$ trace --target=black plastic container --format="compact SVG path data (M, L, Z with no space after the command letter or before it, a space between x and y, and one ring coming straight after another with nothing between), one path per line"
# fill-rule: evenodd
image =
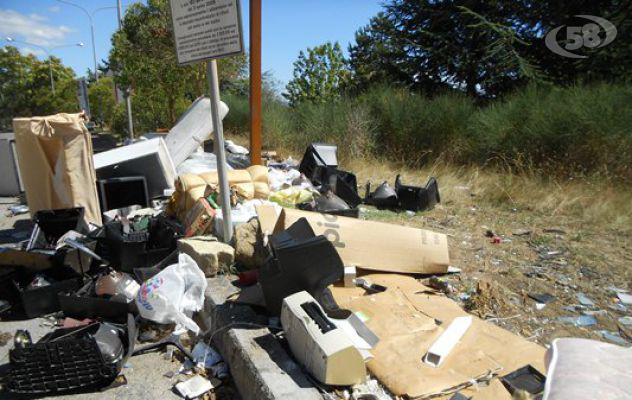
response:
M318 168L318 166L327 166L336 168L338 164L336 155L337 151L337 146L328 144L318 143L313 143L308 146L299 166L299 171L305 175L314 185L321 185Z
M95 236L100 243L97 253L109 261L112 267L122 272L133 273L135 268L144 268L152 266L158 263L176 249L178 239L182 237L184 232L180 225L161 216L150 219L147 229L124 233L122 223L118 221L107 222L104 226L102 231Z
M440 200L438 184L435 178L430 178L425 187L420 187L405 185L401 184L401 180L400 175L397 175L395 182L395 190L399 203L399 207L405 210L416 211L414 212L432 209Z
M512 394L517 390L522 390L534 395L540 394L544 390L546 377L533 367L531 365L527 365L511 373L500 378L501 381L508 391Z
M41 210L36 212L33 218L34 222L39 226L45 236L47 243L54 243L68 231L73 230L82 233L87 233L89 230L84 218L85 211L83 207L77 207L75 208L49 210Z
M309 292L314 298L320 302L326 288L331 284L341 279L343 275L344 265L332 243L322 235L316 236L305 218L301 218L285 230L269 237L273 255L259 271L258 280L261 285L267 308L271 314L276 316L280 315L283 299L290 295L304 290Z
M13 282L23 306L25 314L28 318L35 318L44 315L60 311L61 309L57 294L64 292L71 292L76 290L83 285L82 276L71 268L67 267L55 267L41 273L44 277L53 281L50 285L27 289L28 284L35 278L36 274L30 273L23 273Z

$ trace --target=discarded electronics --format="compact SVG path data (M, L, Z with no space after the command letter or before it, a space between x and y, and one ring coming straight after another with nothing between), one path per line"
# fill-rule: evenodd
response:
M366 378L366 368L363 356L344 331L336 326L327 316L320 305L309 293L303 291L284 298L281 314L281 322L292 352L301 364L320 382L330 385L351 385L364 382Z
M319 170L317 167L330 167L337 168L338 164L336 152L337 152L337 146L328 144L318 143L313 143L307 148L305 153L299 166L299 171L302 173L316 185L320 185Z
M101 209L103 212L115 209L136 205L140 205L146 207L150 205L150 200L147 187L147 182L145 176L132 176L128 177L123 177L104 179L98 179L98 190Z
M176 177L176 170L165 142L160 138L149 139L93 155L97 179L120 178L134 176L145 176L149 198L163 197L165 190L174 189L174 184Z
M440 197L438 188L438 184L435 178L430 178L426 185L423 187L410 186L401 184L401 180L400 175L397 175L395 183L395 190L397 194L399 203L399 207L405 210L415 211L431 210L436 204L440 202Z
M352 208L343 200L330 190L326 190L322 195L316 197L310 202L298 204L297 207L302 210L309 211L313 211L328 214L358 218L359 214L359 208Z
M37 343L31 343L28 337L15 343L15 348L9 351L10 367L6 387L10 393L35 396L40 395L57 395L93 391L110 385L118 375L127 358L133 353L136 336L136 329L133 317L129 314L126 326L107 323L96 323L77 328L59 329L47 335Z
M299 205L299 208L307 210L330 214L357 217L359 213L357 206L363 202L358 194L356 176L352 173L338 169L337 153L337 146L328 144L312 143L307 149L299 166L299 170L314 186L318 188L323 196L310 203Z
M372 205L380 209L392 208L396 208L399 203L396 191L385 181L378 186L374 192L371 192L371 183L367 182L365 195L364 202L366 204Z
M367 181L365 197L364 200L365 204L373 205L380 209L400 209L415 212L429 210L433 209L436 204L440 203L440 195L436 178L431 177L424 187L411 186L402 184L400 175L397 175L394 188L388 185L386 181L379 185L374 192L371 192L371 184Z
M322 235L316 235L308 222L305 218L301 218L286 229L271 236L269 240L271 255L265 265L260 268L258 278L261 285L268 310L274 315L279 316L283 299L292 294L302 291L306 291L320 301L326 288L343 277L344 266L334 246Z

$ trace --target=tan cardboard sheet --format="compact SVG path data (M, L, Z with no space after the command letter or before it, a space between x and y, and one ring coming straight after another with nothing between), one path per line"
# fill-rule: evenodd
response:
M84 206L86 221L101 225L101 213L97 195L91 136L78 114L58 114L45 117L15 118L13 122L18 160L31 216L37 211L47 209L57 209Z
M264 233L278 232L288 227L301 218L306 218L317 235L324 235L334 245L345 265L360 267L367 270L393 272L429 274L446 272L449 264L448 244L446 235L425 230L397 225L285 208L278 217L272 206L260 206L257 210L261 228Z
M422 362L422 358L432 344L456 316L469 315L454 302L442 295L430 294L430 290L411 277L395 274L371 274L363 276L372 282L386 286L388 291L367 296L362 288L332 287L333 295L340 306L365 315L368 319L366 323L380 338L380 342L372 351L375 357L368 363L369 370L396 395L413 397L426 396L464 383L491 370L498 370L499 375L507 374L525 365L530 364L544 373L544 348L539 346L496 326L475 317L471 326L440 367L434 368ZM500 393L488 399L504 399L505 392L488 389L487 393Z

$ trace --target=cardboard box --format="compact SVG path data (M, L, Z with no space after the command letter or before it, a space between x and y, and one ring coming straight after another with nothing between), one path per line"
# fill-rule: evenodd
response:
M185 235L187 237L202 235L206 234L210 229L212 222L216 215L216 210L212 208L206 198L203 197L198 199L187 215L184 222L185 230L186 228Z
M282 231L301 218L306 218L316 235L324 235L334 245L345 265L352 265L369 270L408 273L430 274L447 272L449 261L447 235L425 230L397 225L285 208L278 215L273 206L259 206L257 212L263 234L270 234Z

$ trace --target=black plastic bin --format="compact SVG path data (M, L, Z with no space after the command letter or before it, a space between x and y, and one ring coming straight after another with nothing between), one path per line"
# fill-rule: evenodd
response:
M84 234L90 231L84 218L85 211L83 207L77 207L75 208L49 210L41 210L36 212L33 218L34 222L39 226L45 237L48 243L54 243L68 231L73 230Z
M124 233L122 223L117 221L110 222L105 224L102 232L95 236L100 243L98 252L101 256L109 261L112 267L123 272L132 273L135 268L144 268L152 266L158 263L176 249L178 239L182 237L184 232L180 226L160 216L150 221L146 230Z
M67 267L56 267L41 272L44 277L53 281L50 285L28 289L25 288L33 281L37 274L32 273L22 272L13 283L19 295L25 314L29 318L35 318L44 315L60 311L61 309L57 295L60 293L74 291L82 286L82 276L71 268Z

